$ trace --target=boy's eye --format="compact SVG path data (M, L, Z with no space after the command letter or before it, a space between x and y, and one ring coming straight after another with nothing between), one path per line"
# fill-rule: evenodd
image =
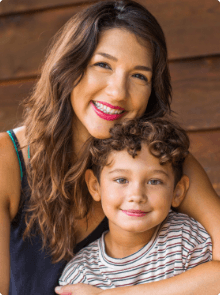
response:
M107 63L101 62L99 62L94 65L97 66L98 66L105 69L111 69L109 65Z
M152 179L148 181L148 184L153 185L163 184L162 183L162 181L157 179Z
M122 178L115 179L116 182L120 184L124 184L128 182L127 179L123 178Z
M143 81L147 82L148 81L147 77L141 74L134 74L133 76Z

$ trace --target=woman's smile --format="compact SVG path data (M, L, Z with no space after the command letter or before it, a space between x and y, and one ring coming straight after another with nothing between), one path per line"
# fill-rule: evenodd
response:
M88 64L82 79L79 83L73 90L71 94L71 102L75 115L73 119L73 128L79 135L78 141L87 139L90 135L97 138L109 138L109 130L114 124L126 119L133 119L142 116L146 109L151 92L152 64L152 55L150 45L127 30L115 28L107 30L101 33L99 42L95 51L91 59Z
M117 120L126 114L125 110L120 110L119 107L110 107L105 105L111 105L106 103L105 104L98 102L91 102L91 104L96 114L101 118L108 121L112 121Z

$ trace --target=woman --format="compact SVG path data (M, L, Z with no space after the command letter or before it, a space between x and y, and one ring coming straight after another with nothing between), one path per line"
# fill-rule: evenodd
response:
M152 117L163 116L170 113L170 102L171 92L170 79L167 63L167 52L163 32L154 17L140 5L131 1L102 1L86 9L70 20L58 34L49 52L39 81L31 98L27 101L24 126L12 132L2 134L0 140L0 213L0 292L8 295L9 285L9 258L11 254L11 273L10 294L53 294L58 279L67 261L84 246L98 238L107 227L107 223L99 203L93 203L85 187L80 168L84 163L79 161L83 144L89 136L104 138L109 137L109 129L117 122L138 117ZM191 185L185 201L180 209L202 223L212 237L214 245L214 259L219 261L220 255L218 251L219 242L217 232L219 224L220 203L204 171L192 156L189 156L185 164L184 172L189 176ZM156 283L131 287L127 290L120 289L121 294L149 294L178 294L176 287L181 284L186 288L185 294L199 293L204 286L215 292L220 285L216 280L216 270L220 270L219 263L214 261L197 267L178 277ZM75 294L98 294L101 290L88 286L65 286L59 293L69 292ZM201 280L198 275L208 273L211 277L207 276ZM83 206L83 199L87 199L87 207ZM107 291L119 294L119 289ZM197 276L191 285L192 275ZM27 184L27 176L30 184L30 190ZM23 150L19 152L19 143ZM11 235L9 234L11 220Z

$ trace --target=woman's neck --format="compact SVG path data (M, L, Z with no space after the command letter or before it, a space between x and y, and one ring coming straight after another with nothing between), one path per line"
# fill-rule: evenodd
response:
M97 202L93 201L91 208L88 214L87 218L82 218L84 219L77 220L76 225L76 234L77 240L76 242L78 243L85 239L90 233L92 233L105 217L104 213L102 209L101 202Z

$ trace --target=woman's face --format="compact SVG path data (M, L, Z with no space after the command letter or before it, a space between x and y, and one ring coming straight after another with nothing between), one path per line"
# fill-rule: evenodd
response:
M102 32L98 45L87 67L84 75L81 81L73 90L71 94L71 103L75 114L73 122L74 133L77 131L79 141L85 141L90 134L97 138L106 138L110 137L109 130L115 124L127 119L133 119L137 117L141 117L144 113L151 93L152 63L152 55L150 45L137 37L132 33L126 30L115 28Z

